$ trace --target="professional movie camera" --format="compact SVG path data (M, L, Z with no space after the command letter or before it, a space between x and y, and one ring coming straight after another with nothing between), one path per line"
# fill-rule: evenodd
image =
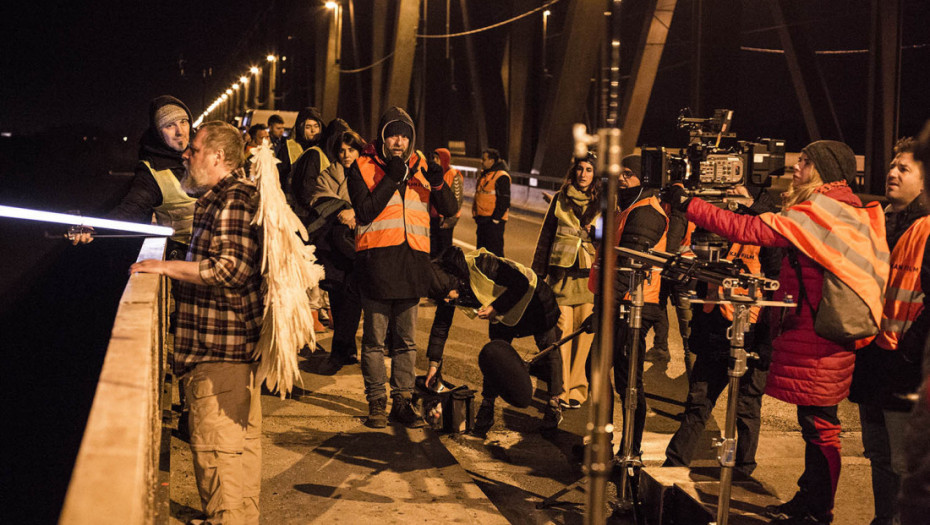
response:
M726 196L726 190L741 185L747 186L768 187L771 183L768 177L783 174L785 166L785 140L764 138L753 142L736 140L736 134L731 131L734 110L717 109L711 118L696 118L691 116L689 108L681 109L678 119L678 128L689 130L689 145L685 148L676 150L662 147L642 147L642 164L643 178L664 187L674 183L681 183L693 194L709 200Z
M699 197L719 207L736 209L738 199L727 199L728 191L744 185L754 197L771 185L770 177L783 174L785 167L785 141L781 139L762 138L755 141L738 141L732 129L733 110L717 109L711 118L693 118L689 108L681 109L678 119L678 127L689 131L689 145L685 148L643 147L641 152L643 179L655 186L667 187L672 184L682 184L690 195ZM719 236L698 229L692 236L692 248L699 257L715 261L724 254L729 242Z

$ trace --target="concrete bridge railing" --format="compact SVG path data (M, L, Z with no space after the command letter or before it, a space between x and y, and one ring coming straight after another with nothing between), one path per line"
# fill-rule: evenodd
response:
M162 432L162 396L166 358L165 347L167 320L167 284L164 277L152 274L136 274L130 277L121 299L94 399L60 518L60 523L68 525L99 524L142 524L155 522ZM146 239L138 259L163 258L165 250L166 239Z

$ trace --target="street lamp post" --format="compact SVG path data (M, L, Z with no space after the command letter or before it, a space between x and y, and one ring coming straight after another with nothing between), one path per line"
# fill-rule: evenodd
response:
M253 89L253 107L258 110L260 101L259 100L261 88L261 69L253 65L250 69L250 73L255 77L255 81Z
M239 82L242 86L242 94L241 98L242 112L244 113L248 110L249 100L249 80L247 76L243 75L244 76L239 77Z
M275 98L277 61L277 57L270 53L266 58L269 64L270 73L269 74L269 81L268 100L267 109L274 110L275 108Z
M542 32L542 39L541 56L544 78L548 76L547 57L547 51L548 23L549 16L551 16L551 11L547 9L543 11Z

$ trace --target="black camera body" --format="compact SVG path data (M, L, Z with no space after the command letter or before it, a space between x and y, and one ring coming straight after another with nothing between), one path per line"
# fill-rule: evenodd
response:
M727 190L741 185L746 186L767 187L771 185L770 177L783 174L785 167L785 141L781 139L762 138L755 141L737 141L735 133L731 129L733 110L716 109L712 118L695 118L690 116L690 110L684 108L678 118L678 128L689 130L689 145L685 148L643 147L641 151L643 180L653 187L664 187L674 183L680 183L694 195L712 199L716 196L723 197Z

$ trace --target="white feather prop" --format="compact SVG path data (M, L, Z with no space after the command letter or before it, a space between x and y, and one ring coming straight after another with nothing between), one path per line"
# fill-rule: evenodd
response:
M253 353L260 358L259 375L272 393L277 391L282 399L292 390L295 379L301 381L297 360L299 350L306 346L314 348L316 344L313 318L308 294L324 277L323 267L316 263L315 246L304 244L308 237L306 229L287 203L279 181L276 159L267 139L262 145L255 148L249 160L252 164L251 173L260 192L260 203L254 222L263 227L262 262L264 313L260 338Z

